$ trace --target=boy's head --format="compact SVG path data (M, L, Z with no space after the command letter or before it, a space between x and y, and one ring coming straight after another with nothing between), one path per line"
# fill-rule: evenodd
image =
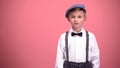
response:
M80 31L86 18L86 12L85 8L83 4L76 4L72 6L66 11L66 15L65 15L69 22L71 23L73 30L78 31Z

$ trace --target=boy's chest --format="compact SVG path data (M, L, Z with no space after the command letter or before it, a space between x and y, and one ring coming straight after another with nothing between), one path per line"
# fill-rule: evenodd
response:
M70 37L68 40L68 48L71 50L85 50L86 48L86 38L82 37L76 37L78 36L74 37Z

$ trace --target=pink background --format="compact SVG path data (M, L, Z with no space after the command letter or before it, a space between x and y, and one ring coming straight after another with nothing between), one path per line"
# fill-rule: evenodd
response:
M64 15L67 8L72 5L77 3L81 3L85 4L87 11L87 20L84 25L87 30L93 32L95 35L97 39L99 45L100 51L101 64L101 68L120 68L119 62L120 62L119 54L120 54L119 49L120 51L120 41L119 43L120 37L119 29L120 25L120 1L118 0L0 0L0 68L54 68L55 64L57 45L58 39L61 34L62 33L66 31L70 28L70 25Z

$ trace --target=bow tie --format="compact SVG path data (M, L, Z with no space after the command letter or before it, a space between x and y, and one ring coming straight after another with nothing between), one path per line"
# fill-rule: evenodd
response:
M71 35L74 36L76 35L82 37L82 32L78 33L76 33L72 32Z

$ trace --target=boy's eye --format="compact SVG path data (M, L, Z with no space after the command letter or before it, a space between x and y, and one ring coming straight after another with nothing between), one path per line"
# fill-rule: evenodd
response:
M82 16L78 16L78 18L82 18Z
M71 16L71 18L75 18L75 16Z
M77 16L77 19L78 18L82 18L82 16ZM71 18L75 18L76 16L71 16Z

